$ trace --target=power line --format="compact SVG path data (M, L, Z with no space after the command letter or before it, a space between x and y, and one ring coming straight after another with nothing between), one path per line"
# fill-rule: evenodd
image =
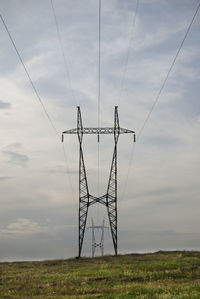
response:
M62 57L63 59L65 71L66 78L68 81L72 96L77 105L78 105L77 101L75 97L74 91L72 87L71 78L67 61L62 40L60 31L56 14L55 9L53 4L53 0L51 0L51 5L54 17L55 24L58 38L59 43Z
M99 38L98 42L99 40L98 49L98 129L100 126L100 105L101 89L101 0L99 0Z
M124 64L123 73L121 80L119 96L119 100L118 101L120 106L120 104L121 98L124 85L124 83L127 71L127 68L130 56L130 52L133 39L134 35L133 32L134 34L136 19L137 15L139 6L139 0L135 0L137 1L136 4L135 10L133 14L133 19L131 29L130 38L127 53Z
M60 142L61 140L61 138L50 116L47 111L47 110L42 101L33 82L25 65L20 54L7 26L1 14L0 13L0 17L2 21L8 35L16 52L19 59L24 69L27 76L34 91L36 95L36 96L40 103L46 116L52 127L55 133L59 140ZM70 177L69 169L67 161L67 155L64 146L62 146L64 157L66 164L66 168L68 176ZM73 200L75 201L73 194L74 194L72 185L71 181L71 177L69 180L69 184L71 189L72 195Z
M142 126L139 131L137 139L139 138L150 117L158 101L166 83L173 67L179 54L184 43L186 39L191 27L196 16L198 12L200 7L200 3L199 3L194 14L190 23L187 29L183 39L174 58L168 71L166 77L163 82L161 86L160 90L159 90L154 102Z
M70 174L70 169L69 167L67 155L64 143L63 141L62 146L63 152L65 161L66 171L68 177L68 181L70 186L73 202L74 201L75 204L76 202L74 195L74 191L72 182Z
M187 37L191 27L198 12L200 8L200 3L199 3L191 20L181 43L175 55L170 67L164 80L160 88L153 104L142 126L141 127L137 136L137 140L138 140L148 121L155 107L159 100L161 94L163 90L171 72L173 67L174 66L182 47ZM125 186L123 190L122 196L122 200L124 198L126 189L127 183L130 173L131 168L133 161L133 156L135 151L135 147L133 145L131 152L128 169L125 181Z
M0 17L8 35L12 43L18 57L22 65L27 76L34 91L36 96L40 103L46 116L48 119L54 131L59 139L60 141L61 139L61 138L53 122L44 105L40 97L32 80L25 65L19 52L7 26L1 14Z
M131 152L129 161L126 175L125 180L124 187L122 191L121 198L123 200L125 196L128 182L128 180L130 173L133 161L135 151L136 147L135 148L136 144L137 143L133 143L132 147L131 148Z
M53 13L56 30L60 47L62 57L64 65L66 80L68 81L71 92L72 97L78 106L77 98L76 100L75 96L74 91L72 87L71 78L68 66L67 60L65 55L64 48L62 40L57 18L53 2L53 0L51 0L51 5ZM75 202L73 185L72 182L70 174L70 169L68 163L67 155L64 143L62 143L62 148L64 156L66 166L66 170L68 177L72 195L73 199L74 203Z
M101 0L99 0L99 46L98 51L99 49L98 56L98 129L100 126L100 107L101 91Z
M99 22L98 27L98 128L100 128L100 109L101 91L101 0L99 0L99 19L98 17ZM99 175L100 169L99 171L100 159L100 155L99 134L98 136L98 196L99 196L100 174Z

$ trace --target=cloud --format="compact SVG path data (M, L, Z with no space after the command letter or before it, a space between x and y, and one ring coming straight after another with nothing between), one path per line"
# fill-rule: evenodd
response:
M3 154L7 155L10 158L8 162L9 163L17 165L24 166L22 167L26 166L29 160L29 157L28 156L24 154L20 154L15 152L6 150L7 151L3 151Z
M58 166L51 167L51 168L48 172L52 174L63 174L67 172L66 167L61 165L56 165Z
M69 166L69 162L68 164L68 168L67 170L66 165L57 165L50 168L52 169L49 169L48 173L53 174L65 174L69 173L71 175L77 175L78 173L78 169L71 169ZM94 169L90 169L90 174L96 174L96 170Z
M19 235L30 234L35 234L45 232L47 231L47 227L45 226L40 226L37 222L24 218L19 218L14 222L10 223L5 229L0 230L0 233L6 235L16 235L21 234Z
M74 252L71 243L76 244L77 227L67 231L64 225L77 224L78 198L78 145L77 136L66 136L65 143L72 184L66 176L63 153L45 116L3 27L0 26L1 39L0 72L1 99L11 105L1 116L1 138L3 146L0 157L1 169L1 205L0 218L4 232L11 236L16 232L16 238L5 239L1 243L1 260L4 252L8 258L18 257L45 258L58 256L61 249L64 255L73 256ZM195 232L199 226L199 190L198 186L200 137L199 75L200 68L198 24L195 20L183 46L158 103L153 112L142 134L142 138L137 141L134 159L128 180L124 200L119 196L119 228L130 229L132 235L148 228L149 234L158 228L166 235L166 246L173 246L175 234L163 232L171 229ZM84 0L55 1L55 7L75 98L73 98L69 82L65 75L65 70L61 55L52 11L48 1L16 1L4 1L1 10L39 95L59 132L76 127L76 105L81 105L84 126L97 126L98 64L98 1ZM102 126L113 126L113 106L119 105L120 126L138 131L150 109L178 48L196 5L196 0L184 0L180 8L180 1L161 0L141 1L138 12L132 40L121 100L119 100L120 88L129 42L136 1L111 0L104 3L102 7L101 66L101 108L100 118ZM98 168L97 153L99 145L100 161L99 175L100 181L100 194L106 193L113 148L113 136L102 136L98 146L96 136L84 136L83 143L84 156L89 186L91 194L97 194ZM119 195L125 184L130 158L132 139L130 135L119 137L119 160L118 185ZM141 250L153 246L155 242L143 235L129 244L129 236L125 232L119 241L128 251L134 251L137 241ZM180 235L183 246L188 246L189 237ZM55 234L54 239L50 234L56 226L60 226ZM89 211L89 217L96 215L95 209ZM106 212L103 207L98 219ZM112 247L111 241L109 246L105 245L105 251ZM35 232L43 231L43 236ZM70 183L75 191L71 192ZM18 165L24 167L12 167ZM47 224L49 229L45 231Z
M169 187L167 188L158 188L153 190L149 190L146 192L142 192L139 194L134 194L135 197L141 198L145 197L143 198L150 197L160 197L165 195L169 195L174 194L176 190L174 189L176 188Z
M22 147L22 143L18 142L15 142L10 144L6 146L5 147L5 148L12 149L18 149Z
M11 107L11 103L7 102L4 102L0 100L0 109L10 109Z
M0 176L0 181L5 181L11 179L11 177L9 176Z
M171 136L167 136L163 134L164 135L159 135L147 136L144 141L141 142L145 145L151 145L157 147L165 147L166 150L166 147L172 147L174 148L176 146L182 146L183 144L176 136L176 138Z

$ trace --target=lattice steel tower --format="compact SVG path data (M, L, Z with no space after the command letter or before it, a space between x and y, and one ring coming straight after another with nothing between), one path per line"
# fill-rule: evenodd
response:
M78 105L77 110L77 128L65 131L62 134L62 141L64 141L64 134L77 134L79 142L79 237L78 242L79 244L78 257L82 256L81 255L82 248L88 213L88 208L92 205L96 203L100 203L106 206L108 214L115 255L117 255L117 146L119 135L125 133L132 133L134 137L134 143L135 141L135 132L131 130L120 128L119 121L118 112L118 108L119 107L115 106L114 113L114 127L83 127L80 107ZM99 134L113 134L114 138L114 149L111 166L107 189L106 194L102 196L98 197L94 196L89 193L89 190L87 178L83 152L82 146L83 134L96 134L99 143Z
M92 230L92 256L93 258L95 254L95 250L98 246L101 250L101 254L103 257L104 253L104 229L107 228L109 228L104 225L105 223L105 219L103 219L102 224L103 225L94 225L94 222L92 217L91 221L92 225L89 227L87 228ZM101 232L101 237L99 242L96 241L95 232L95 230L100 230Z

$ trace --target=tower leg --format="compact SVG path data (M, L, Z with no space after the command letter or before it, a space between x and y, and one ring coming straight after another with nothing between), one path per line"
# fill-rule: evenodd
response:
M117 157L117 148L115 145L112 162L109 180L107 192L107 207L108 217L110 225L111 232L113 243L115 255L117 255L117 165L116 161Z
M114 117L114 139L115 143L112 161L109 179L106 198L107 200L107 207L108 217L110 224L111 233L114 247L115 254L116 256L118 252L117 243L117 145L120 132L119 121L118 112L118 108L119 107L115 106Z
M100 240L101 248L101 254L103 257L104 253L104 229L105 219L103 219L101 230L101 242Z
M92 257L94 257L95 253L95 242L96 244L95 240L94 225L93 218L92 221Z
M78 107L77 114L77 129L80 147L79 148L79 244L78 257L82 256L81 255L82 248L84 236L86 225L88 211L89 203L89 192L86 174L86 172L83 155L82 144L83 133L82 132L83 127L82 124L82 120L81 116L80 107Z

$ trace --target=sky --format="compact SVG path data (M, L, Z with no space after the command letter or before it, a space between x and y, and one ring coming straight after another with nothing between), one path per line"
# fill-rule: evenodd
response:
M187 249L200 250L200 188L199 181L200 159L200 103L199 99L200 87L200 13L198 13L152 114L135 145L130 134L120 136L118 146L118 243L119 253L148 252L163 250ZM65 135L65 144L67 164L63 154L62 145L51 126L36 96L2 23L0 23L0 166L0 261L29 260L76 257L78 249L78 140L76 135ZM80 105L84 127L97 126L98 108L98 0L53 0L54 7L60 32L66 64L64 63L53 12L50 0L0 0L0 11L39 95L59 134L63 131L76 127L76 106ZM199 2L195 0L140 0L134 26L132 26L136 8L137 0L102 0L101 21L101 79L100 126L113 126L114 106L118 106L121 127L133 130L138 134L152 106L181 43ZM97 152L98 148L96 136L84 136L83 143L90 193L97 196L98 166ZM107 186L113 148L113 136L109 135L100 137L100 195L105 194ZM109 226L105 208L97 204L89 209L87 226L91 226L91 217L96 225L100 225L105 217L105 225ZM86 229L83 250L83 256L91 256L91 231ZM105 229L105 237L104 248L105 254L113 254L113 246L109 229ZM96 232L97 241L100 235Z

